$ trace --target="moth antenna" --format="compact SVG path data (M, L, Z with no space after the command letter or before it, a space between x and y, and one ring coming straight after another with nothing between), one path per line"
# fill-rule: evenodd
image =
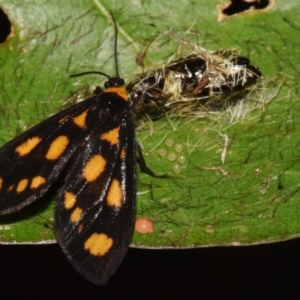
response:
M99 74L104 76L108 78L109 80L111 77L105 73L98 71L86 71L88 72L84 72L70 75L70 77L75 77L83 75L92 74Z
M114 50L115 67L116 71L116 77L121 77L119 76L118 63L117 50L118 34L118 30L116 21L112 12L111 10L110 13L114 24L115 32Z

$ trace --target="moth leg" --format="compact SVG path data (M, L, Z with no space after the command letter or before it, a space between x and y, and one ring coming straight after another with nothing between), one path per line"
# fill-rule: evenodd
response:
M152 171L146 164L146 162L143 155L140 145L137 142L136 145L137 153L136 158L138 164L139 164L141 171L155 178L168 178L170 177L166 174L158 174Z

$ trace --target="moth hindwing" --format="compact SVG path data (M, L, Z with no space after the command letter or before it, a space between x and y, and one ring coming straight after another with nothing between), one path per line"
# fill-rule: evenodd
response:
M131 110L124 86L124 81L119 77L117 68L116 77L111 78L101 73L109 78L105 85L107 90L62 111L37 125L9 142L0 149L0 215L8 214L18 211L44 195L60 175L64 180L57 196L57 205L55 213L55 224L57 240L69 260L75 269L90 281L98 285L104 284L116 270L124 257L130 244L135 220L136 176L135 132Z

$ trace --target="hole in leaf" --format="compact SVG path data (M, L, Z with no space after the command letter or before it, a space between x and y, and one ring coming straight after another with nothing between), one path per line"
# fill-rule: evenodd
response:
M8 17L2 9L0 7L0 43L4 43L7 39L11 32L11 22L10 22Z
M228 16L246 11L247 10L259 9L263 9L269 6L270 2L269 0L231 0L231 4L223 9L222 13Z

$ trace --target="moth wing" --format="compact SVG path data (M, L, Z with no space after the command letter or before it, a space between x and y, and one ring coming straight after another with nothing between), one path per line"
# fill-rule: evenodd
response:
M131 241L135 218L136 178L135 143L135 129L129 112L120 117L112 117L105 124L94 130L83 150L80 146L74 155L75 159L72 167L58 196L58 204L55 216L57 239L73 267L90 281L98 285L104 284L116 270L123 259Z
M44 195L49 188L56 180L68 161L87 134L87 130L91 121L95 118L93 111L93 107L97 106L97 95L66 109L45 120L27 131L18 136L0 148L0 214L8 214L17 211Z

